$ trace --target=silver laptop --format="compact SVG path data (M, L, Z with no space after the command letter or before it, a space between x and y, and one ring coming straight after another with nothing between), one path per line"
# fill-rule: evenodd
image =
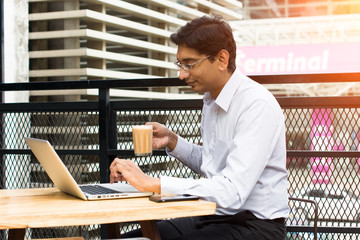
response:
M116 183L112 184L108 183L94 184L78 185L49 142L45 140L32 138L24 138L29 147L57 188L66 193L84 200L94 200L118 198L127 198L149 196L153 194L152 192L141 192L130 185L125 183Z

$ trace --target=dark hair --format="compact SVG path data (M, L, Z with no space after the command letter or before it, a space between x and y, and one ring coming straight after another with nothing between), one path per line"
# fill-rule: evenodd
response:
M224 20L222 16L217 15L211 16L206 15L199 18L193 20L189 22L184 26L179 29L177 33L173 33L170 37L170 40L177 45L185 45L190 48L196 49L200 54L210 55L210 61L220 50L224 49L227 50L230 56L228 68L229 72L233 72L235 70L236 48L236 44L232 32L230 25Z

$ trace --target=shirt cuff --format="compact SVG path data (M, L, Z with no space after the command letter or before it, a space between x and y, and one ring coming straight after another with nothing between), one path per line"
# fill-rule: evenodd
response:
M185 161L186 163L186 159L188 159L191 154L191 149L193 148L189 148L188 144L190 143L183 138L179 136L178 137L177 144L173 151L170 151L167 147L166 149L166 153L171 156L183 162Z
M185 193L188 186L186 186L184 179L175 178L175 177L164 176L160 176L161 188L161 194L164 195L180 194L184 194Z

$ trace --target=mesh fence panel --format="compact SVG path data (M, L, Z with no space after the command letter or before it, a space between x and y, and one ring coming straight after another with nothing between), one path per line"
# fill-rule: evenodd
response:
M359 126L359 108L336 108L306 109L301 108L297 109L284 109L287 133L287 150L305 150L328 151L356 151L360 149L359 146L360 131Z
M288 154L287 163L289 178L288 190L290 195L310 199L315 199L319 206L319 226L344 226L359 227L359 215L360 211L359 198L359 173L360 155L357 155L359 148L359 108L325 108L317 109L299 108L284 109L287 132L286 133ZM22 137L30 136L49 140L54 146L56 150L99 150L99 119L98 112L90 111L59 112L55 111L47 112L28 112L24 111L14 113L3 112L2 116L5 133L4 137L0 139L3 149L28 149ZM130 111L116 110L117 150L132 150L131 126L141 124L148 121L156 121L165 125L189 141L201 145L200 130L201 110L138 110ZM49 187L53 185L34 157L29 154L14 154L2 155L2 165L1 178L6 188ZM120 154L119 157L133 159L143 171L152 176L168 175L179 177L201 177L174 159L166 155L163 150L149 157L135 157L131 154ZM62 154L61 157L78 183L100 182L99 160L99 155L78 155ZM89 226L43 229L29 229L26 236L35 238L74 236L83 236L87 239L99 238L99 225ZM291 208L294 216L288 224L295 225L313 225L312 211L311 207L303 208L293 204ZM357 239L358 234L332 233L319 233L319 239ZM288 233L288 239L313 239L312 233ZM122 224L122 231L127 231L139 227L135 224ZM320 155L324 152L332 152L336 155ZM354 151L356 155L345 155Z
M359 145L359 109L347 108L328 108L324 109L285 109L284 113L286 117L287 135L287 149L301 151L301 150L310 151L310 154L305 154L304 157L288 157L289 186L288 189L291 195L316 200L319 206L319 225L332 226L342 226L346 223L354 226L358 226L360 209L359 198L359 157L346 157L346 152L358 151ZM332 156L311 155L311 152L331 151L339 156Z
M1 138L3 148L11 150L22 149L28 149L23 137L34 137L48 140L53 145L56 150L62 150L67 149L74 150L94 150L99 149L98 140L98 112L56 112L2 113L6 128L5 137ZM17 188L50 187L54 186L47 174L46 174L37 160L32 154L6 154L2 158L4 164L1 178L8 189ZM78 183L88 183L99 182L100 178L99 167L99 159L98 155L60 155L60 157ZM27 229L26 234L26 238L45 238L60 237L83 236L87 239L98 238L100 235L99 226L80 226L78 227L65 227L38 229ZM5 239L6 232L2 232L4 239Z

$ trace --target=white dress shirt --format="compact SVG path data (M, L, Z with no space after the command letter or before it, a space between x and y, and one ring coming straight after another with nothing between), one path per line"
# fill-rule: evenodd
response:
M190 143L179 136L176 148L168 154L176 158L197 173L203 174L204 178L196 179L161 176L161 194L192 194L217 203L216 215L232 215L245 210L249 210L259 218L264 219L272 219L284 217L288 217L288 211L286 156L285 133L284 117L281 109L273 95L264 87L242 74L238 69L233 74L220 93L215 101L209 93L205 93L201 124L202 146Z

